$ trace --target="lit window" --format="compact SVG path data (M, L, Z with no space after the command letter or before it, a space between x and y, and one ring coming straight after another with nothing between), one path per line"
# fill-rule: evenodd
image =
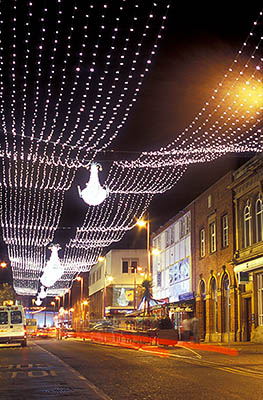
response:
M216 226L215 222L212 222L209 227L210 233L210 252L212 253L216 251Z
M200 234L200 253L201 257L204 257L205 255L205 230L203 229L201 229Z
M252 241L251 238L251 210L249 205L247 205L244 209L244 246L245 248L249 246L251 246Z
M228 247L229 243L229 233L228 220L228 216L227 214L222 217L222 247L224 248Z
M262 233L263 225L263 206L261 198L257 199L255 207L256 217L256 241L258 242L263 240L263 231Z

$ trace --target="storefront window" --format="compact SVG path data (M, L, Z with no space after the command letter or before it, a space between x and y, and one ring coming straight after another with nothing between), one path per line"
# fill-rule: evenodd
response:
M263 325L263 273L259 274L257 274L257 281L258 299L258 325Z

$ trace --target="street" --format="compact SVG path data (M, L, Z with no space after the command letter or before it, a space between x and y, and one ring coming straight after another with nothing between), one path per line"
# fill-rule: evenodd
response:
M154 400L181 399L187 400L200 398L210 400L236 399L249 400L258 400L262 398L263 388L263 352L257 351L252 352L248 349L237 356L180 348L166 348L144 347L140 350L122 348L73 339L58 341L54 339L30 341L27 348L1 346L0 351L0 362L1 375L0 398L17 400L32 399L59 399L70 396L71 399L138 400L150 399Z

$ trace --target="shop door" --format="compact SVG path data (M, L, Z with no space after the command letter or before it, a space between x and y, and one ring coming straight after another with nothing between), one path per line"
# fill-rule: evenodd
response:
M250 341L251 336L252 324L252 314L251 301L251 297L245 299L245 312L246 330L246 340L249 341Z

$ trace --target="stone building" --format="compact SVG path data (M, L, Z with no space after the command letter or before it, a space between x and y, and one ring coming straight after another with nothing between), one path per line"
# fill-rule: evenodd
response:
M233 263L239 285L238 287L237 306L238 319L237 340L246 341L250 340L263 343L263 193L263 156L259 155L251 159L233 174L234 179L231 187L234 194L234 198L236 221L236 246Z

